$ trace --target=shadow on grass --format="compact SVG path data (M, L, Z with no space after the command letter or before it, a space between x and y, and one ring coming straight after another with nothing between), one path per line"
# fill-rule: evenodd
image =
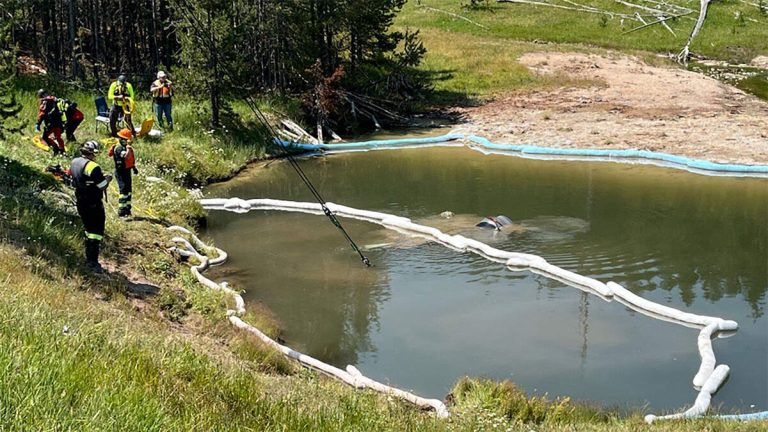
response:
M148 283L132 281L121 273L111 273L97 279L84 268L83 245L84 238L81 220L74 210L73 202L69 196L65 196L61 189L61 184L50 175L15 160L0 156L0 240L25 251L29 255L45 263L37 266L35 272L47 280L58 280L62 276L53 271L58 268L65 269L65 278L76 275L83 276L88 280L97 283L89 284L97 290L108 294L113 291L119 291L131 296L143 298L157 293L159 288ZM56 202L57 197L61 198L61 202Z
M79 234L79 218L75 215L55 207L42 198L40 191L57 191L59 186L54 178L31 167L10 159L0 156L0 211L4 215L0 220L1 236L16 246L27 249L35 254L57 263L69 266L74 266L78 262L72 255L72 239Z

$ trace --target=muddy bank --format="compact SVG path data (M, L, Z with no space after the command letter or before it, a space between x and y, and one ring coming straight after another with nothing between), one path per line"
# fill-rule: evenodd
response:
M768 104L735 88L703 75L677 68L649 65L636 58L622 55L602 56L577 53L528 53L518 60L538 74L549 74L591 80L595 85L582 88L561 88L554 90L517 93L498 98L480 106L460 109L467 122L456 129L457 132L477 134L499 143L523 143L544 146L568 148L641 149L662 152L725 163L768 164Z

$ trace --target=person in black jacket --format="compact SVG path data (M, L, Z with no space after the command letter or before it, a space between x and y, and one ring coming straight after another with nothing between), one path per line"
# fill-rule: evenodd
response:
M115 176L120 191L118 217L129 217L132 213L131 203L132 197L132 173L138 173L135 163L135 157L131 141L132 135L129 129L124 129L118 132L118 143L111 147L108 154L113 157L115 165Z
M99 274L104 272L98 260L102 240L104 235L105 221L105 213L102 199L105 191L112 179L111 174L104 175L99 165L93 160L101 148L96 141L88 141L80 148L81 156L74 159L71 164L70 170L75 189L77 211L81 218L85 229L85 250L86 266L90 271Z
M82 122L84 118L83 114L77 107L77 103L67 99L59 98L57 100L57 106L60 112L62 113L65 120L64 125L64 129L66 133L66 137L68 141L75 141L77 140L74 134L76 130Z

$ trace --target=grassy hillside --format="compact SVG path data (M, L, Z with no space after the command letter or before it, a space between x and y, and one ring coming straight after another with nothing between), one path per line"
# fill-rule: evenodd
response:
M698 2L677 0L672 2L696 11L692 14L670 21L669 25L676 35L658 25L630 33L622 34L641 24L620 18L533 5L489 2L474 8L467 7L470 1L454 0L409 0L395 22L401 28L419 29L428 51L423 67L437 78L436 88L443 93L443 99L458 99L458 95L485 96L512 90L523 90L563 84L563 79L536 77L516 62L517 58L526 52L554 50L561 51L590 51L603 52L607 49L638 53L648 60L652 54L677 54L684 45L698 15ZM712 3L707 20L691 48L694 53L735 63L748 62L757 55L768 55L768 12L762 13L758 7L735 0ZM575 2L603 10L632 15L637 10L608 0L591 0L587 2ZM557 4L573 8L568 2L552 0ZM654 6L649 2L641 4Z

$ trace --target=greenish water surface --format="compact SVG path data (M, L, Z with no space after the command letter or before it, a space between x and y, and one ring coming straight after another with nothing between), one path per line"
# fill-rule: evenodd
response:
M659 321L529 272L513 272L475 255L458 253L438 244L415 241L372 224L341 219L353 238L364 247L375 267L366 270L338 232L324 217L280 212L234 213L211 211L206 236L230 253L230 261L212 274L246 290L246 303L262 302L278 316L288 345L337 366L356 365L368 376L426 396L442 398L459 377L466 375L512 380L531 393L595 401L607 406L634 407L658 412L689 407L697 395L691 383L700 363L696 342L698 330ZM733 337L713 341L718 363L731 366L731 376L712 402L723 411L768 409L768 320L765 315L768 280L768 180L710 177L670 169L626 164L526 160L507 156L486 156L464 148L425 148L345 154L303 160L300 164L328 201L359 208L387 212L489 243L499 249L539 254L555 265L607 282L613 280L647 299L688 312L736 320L741 327ZM231 181L208 188L208 197L271 198L313 202L312 196L286 162L256 165ZM484 216L505 214L515 222L514 228L497 234L472 226ZM449 220L438 215L446 210L456 214Z

